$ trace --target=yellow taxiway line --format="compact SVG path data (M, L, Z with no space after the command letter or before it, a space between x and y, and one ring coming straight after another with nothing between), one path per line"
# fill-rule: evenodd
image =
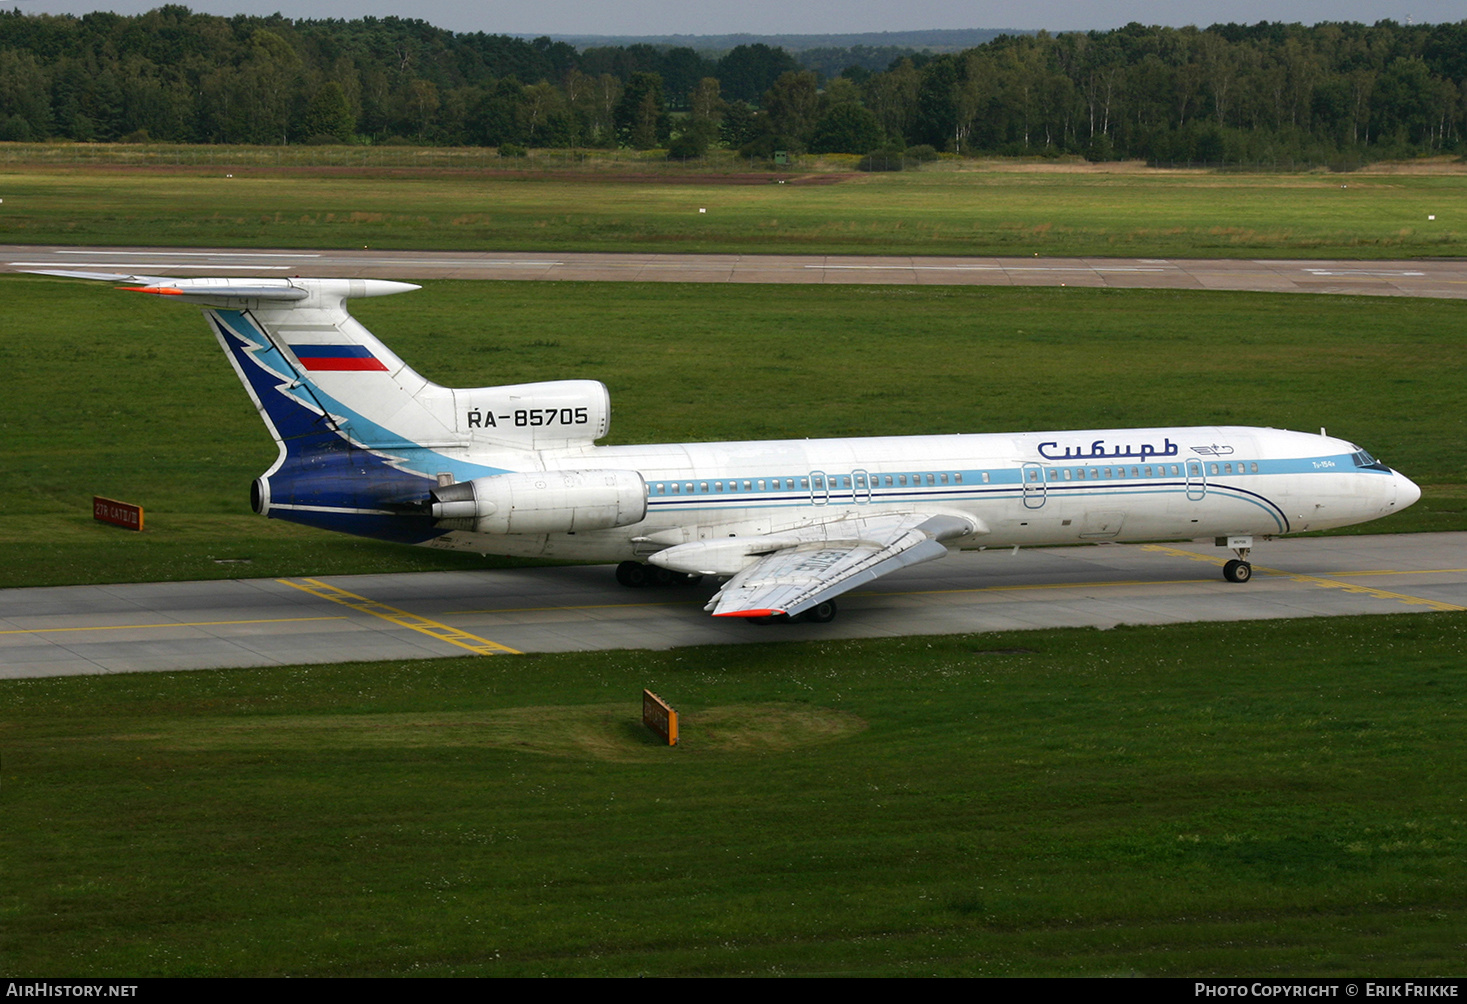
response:
M276 581L318 597L421 633L480 655L511 654L524 654L519 651L436 621L384 604L312 578L298 580L280 579Z

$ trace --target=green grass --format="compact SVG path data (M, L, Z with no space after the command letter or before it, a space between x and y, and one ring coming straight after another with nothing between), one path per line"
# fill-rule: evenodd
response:
M1467 857L1464 689L1467 614L1416 615L1311 621L1030 632L997 635L90 677L1 682L0 956L9 970L34 975L877 975L1446 976L1459 971L1467 932ZM683 746L658 749L638 724L640 687L653 687L683 712Z
M1351 438L1424 485L1419 504L1367 531L1467 529L1467 375L1460 345L1461 306L1445 301L1228 293L942 287L859 287L433 282L420 292L357 304L358 315L424 376L457 387L585 376L606 381L614 399L611 443L1008 431L1218 423L1316 429ZM0 544L6 551L0 586L471 567L485 560L338 536L249 516L247 486L275 460L275 447L195 309L59 279L0 278L0 357L7 388L0 400ZM136 534L91 522L90 498L94 493L140 504L147 510L148 532Z
M838 184L818 184L794 174L782 185L745 174L714 182L698 172L609 179L600 174L508 176L493 172L352 172L254 167L169 170L96 166L72 169L0 166L0 240L22 243L558 251L790 252L843 254L1106 255L1162 257L1297 257L1396 258L1461 255L1467 247L1467 222L1453 209L1467 192L1467 175L1350 174L1228 175L1134 171L1106 174L943 168L901 174L849 175Z

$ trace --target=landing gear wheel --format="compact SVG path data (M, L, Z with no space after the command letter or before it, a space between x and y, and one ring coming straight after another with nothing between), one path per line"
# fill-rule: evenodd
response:
M1237 559L1229 560L1224 566L1223 571L1224 577L1227 581L1237 583L1247 583L1251 578L1252 574L1251 563Z
M671 586L674 582L674 573L668 569L659 567L648 570L651 583L660 587Z
M837 613L836 603L831 599L818 604L805 612L802 619L808 622L821 624L828 623L834 619Z
M616 578L618 583L626 587L637 588L647 585L649 580L649 570L647 566L639 562L628 560L620 563L616 569Z

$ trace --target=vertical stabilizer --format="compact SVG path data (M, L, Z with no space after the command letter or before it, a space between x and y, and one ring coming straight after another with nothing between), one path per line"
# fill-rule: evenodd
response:
M347 298L384 295L419 288L410 284L372 280L300 279L293 280L195 279L138 287L133 290L175 297L201 305L210 324L280 449L276 464L252 486L252 503L257 512L338 530L417 541L435 535L429 520L403 517L402 508L422 503L435 483L433 469L445 465L430 454L462 444L432 406L448 393L415 372L347 312Z

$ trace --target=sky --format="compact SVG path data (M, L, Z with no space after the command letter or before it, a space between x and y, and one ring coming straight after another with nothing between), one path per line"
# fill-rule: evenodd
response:
M1221 23L1356 21L1369 24L1385 18L1404 23L1454 22L1467 19L1467 8L1458 0L1087 0L1029 0L1020 4L978 0L909 0L895 5L887 0L743 0L739 4L720 0L545 0L527 4L522 0L422 0L410 5L393 0L200 0L184 3L194 11L226 15L238 13L265 15L281 11L302 19L397 15L418 18L452 31L518 35L811 34L971 28L1073 30L1110 29L1132 22L1177 26ZM82 14L96 9L134 15L161 5L157 0L4 0L3 7L27 12Z

